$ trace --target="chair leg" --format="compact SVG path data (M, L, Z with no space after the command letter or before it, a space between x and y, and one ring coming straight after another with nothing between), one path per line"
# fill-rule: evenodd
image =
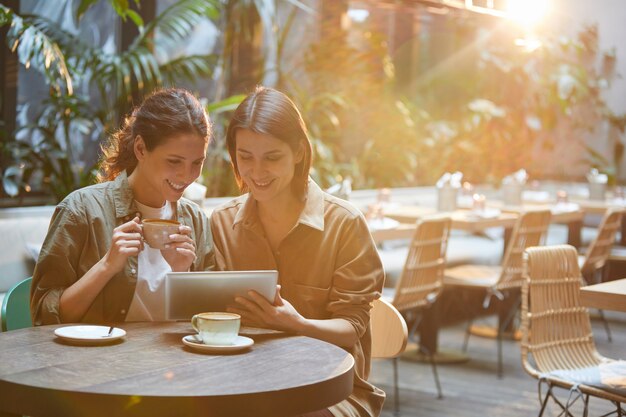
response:
M393 358L393 364L394 392L394 415L398 417L400 412L399 397L398 374L398 368L397 364L398 360L397 358Z
M608 321L607 320L604 314L604 310L598 310L599 315L605 329L605 330L607 337L609 343L612 343L612 336Z
M499 326L497 334L497 350L498 356L497 371L497 375L499 379L503 379L503 368L502 347L502 328Z
M551 395L552 389L552 387L550 386L542 402L541 407L539 412L538 417L542 417L547 405L547 403Z
M436 397L439 399L443 399L442 389L441 386L438 374L436 363L434 356L430 351L429 351L424 352L428 355L436 386L438 396Z
M583 417L588 417L588 411L589 395L586 395L584 401Z
M503 356L502 351L503 333L509 326L513 321L519 309L521 302L521 296L516 296L516 297L512 304L510 309L502 322L498 323L497 334L497 350L498 356L497 373L499 379L503 378Z
M464 337L464 341L462 349L463 352L467 352L468 344L471 332L471 328L473 324L473 319L470 319L468 322L465 333Z

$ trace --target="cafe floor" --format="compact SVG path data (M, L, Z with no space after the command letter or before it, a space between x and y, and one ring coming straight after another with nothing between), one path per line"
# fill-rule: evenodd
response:
M471 336L468 349L469 361L461 364L438 366L444 398L438 400L430 365L402 360L398 361L400 392L400 416L430 417L455 416L482 417L486 416L503 417L524 417L537 416L540 408L537 391L537 382L522 369L519 342L505 339L503 347L504 376L501 380L496 377L497 353L495 340ZM609 343L601 321L591 320L597 349L602 355L616 359L626 359L626 314L607 312L614 340ZM388 393L382 417L394 417L393 380L392 360L373 360L370 381ZM448 349L460 349L463 341L464 325L444 328L439 335L439 346ZM600 399L590 398L590 416L600 416L612 410L610 403ZM557 405L546 409L544 416L553 417L560 413ZM577 404L572 409L573 415L582 415L582 407ZM565 400L568 393L564 390L558 390L558 398Z

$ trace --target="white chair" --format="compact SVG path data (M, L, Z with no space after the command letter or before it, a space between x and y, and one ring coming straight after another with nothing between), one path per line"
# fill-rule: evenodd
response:
M408 337L407 325L402 316L390 303L381 299L373 301L370 314L370 318L372 337L372 350L371 354L372 358L389 358L393 359L394 384L394 401L396 414L399 413L399 398L398 379L397 358L406 348Z

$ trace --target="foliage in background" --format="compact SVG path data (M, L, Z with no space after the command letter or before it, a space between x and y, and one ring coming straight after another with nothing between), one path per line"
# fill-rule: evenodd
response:
M128 50L112 54L89 44L42 16L20 16L0 5L0 26L10 25L8 41L22 63L43 73L51 91L31 125L21 126L16 136L32 137L33 141L13 141L9 150L17 163L3 172L4 189L14 194L40 176L52 188L57 200L72 190L92 181L93 167L81 163L70 144L85 136L100 137L117 126L119 116L129 109L133 101L160 85L170 85L182 79L212 78L215 87L206 103L216 131L202 176L210 197L237 194L224 139L229 114L256 83L277 87L294 99L302 112L314 146L313 176L324 188L349 176L355 188L432 185L444 172L462 170L469 181L498 183L502 177L524 167L536 178L554 175L553 165L535 157L543 152L553 157L559 146L586 146L589 164L611 174L619 164L624 149L619 139L614 141L613 161L583 142L600 123L608 120L617 132L625 132L626 116L611 114L601 96L615 76L615 52L598 51L597 28L585 28L577 39L542 37L540 48L532 45L513 47L515 37L507 28L491 27L479 19L446 20L444 45L423 37L412 39L425 51L450 53L440 62L421 59L409 86L397 78L385 37L368 28L347 33L339 25L319 27L320 12L297 0L184 0L173 4L153 21L145 23L126 0L109 0L109 4L121 18L133 20L140 32ZM158 30L163 41L183 42L198 22L209 17L220 31L216 54L178 58L164 63L155 58L161 45L154 42L154 32ZM306 21L325 34L322 38L306 32L301 39L292 30ZM98 0L81 0L77 12L77 22Z
M44 75L46 83L49 87L49 96L40 104L38 113L31 123L19 127L14 134L15 140L4 142L16 163L3 171L4 191L13 196L43 185L30 183L42 181L57 202L73 190L93 182L96 166L85 166L84 158L73 154L72 149L81 149L85 137L93 136L102 137L116 128L121 115L126 114L136 100L157 87L171 85L178 80L210 76L214 67L215 57L211 55L181 57L163 63L157 62L154 52L160 47L153 41L155 31L159 30L160 40L179 41L186 38L202 18L217 18L219 11L219 0L183 0L172 5L145 26L136 12L130 10L126 1L110 0L110 4L122 18L130 17L139 27L139 34L126 51L109 53L104 47L85 43L78 34L69 31L44 16L28 15L20 16L8 8L0 5L0 26L9 25L7 40L9 47L18 54L19 62L27 68L31 67ZM80 18L95 2L90 0L83 0L78 8L77 25Z
M601 94L614 78L614 53L598 51L597 28L589 27L583 30L576 39L546 36L540 39L541 46L536 48L512 47L513 39L496 30L461 64L440 72L425 85L420 86L413 101L415 105L413 117L421 128L418 155L423 174L420 182L432 184L443 172L460 170L473 182L488 182L496 184L505 176L523 167L535 178L560 176L564 179L567 172L554 172L560 158L554 159L560 149L556 146L585 147L590 155L600 155L584 143L587 138L602 120L607 120L609 113ZM455 94L445 94L451 84L455 86ZM604 163L603 170L607 170L608 161L596 161L595 165Z
M314 173L321 184L326 187L343 177L351 177L355 188L372 188L409 182L412 178L411 172L414 165L411 152L406 152L414 143L411 120L407 120L393 90L394 70L387 52L384 38L375 34L362 40L363 44L358 48L348 43L338 28L327 28L325 37L310 45L305 54L304 68L306 76L305 90L292 87L296 100L302 103L305 120L310 127L317 158L314 162Z

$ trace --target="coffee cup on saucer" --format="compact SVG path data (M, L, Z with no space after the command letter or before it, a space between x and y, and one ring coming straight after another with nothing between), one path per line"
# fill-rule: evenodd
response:
M145 219L142 221L143 229L143 236L146 243L153 249L165 249L165 245L170 242L169 235L179 233L180 224L181 223L175 220L163 219Z
M202 343L208 345L223 346L232 345L237 337L239 332L241 318L238 314L223 312L206 312L194 315L191 320L192 327L198 332L197 339L202 341Z

